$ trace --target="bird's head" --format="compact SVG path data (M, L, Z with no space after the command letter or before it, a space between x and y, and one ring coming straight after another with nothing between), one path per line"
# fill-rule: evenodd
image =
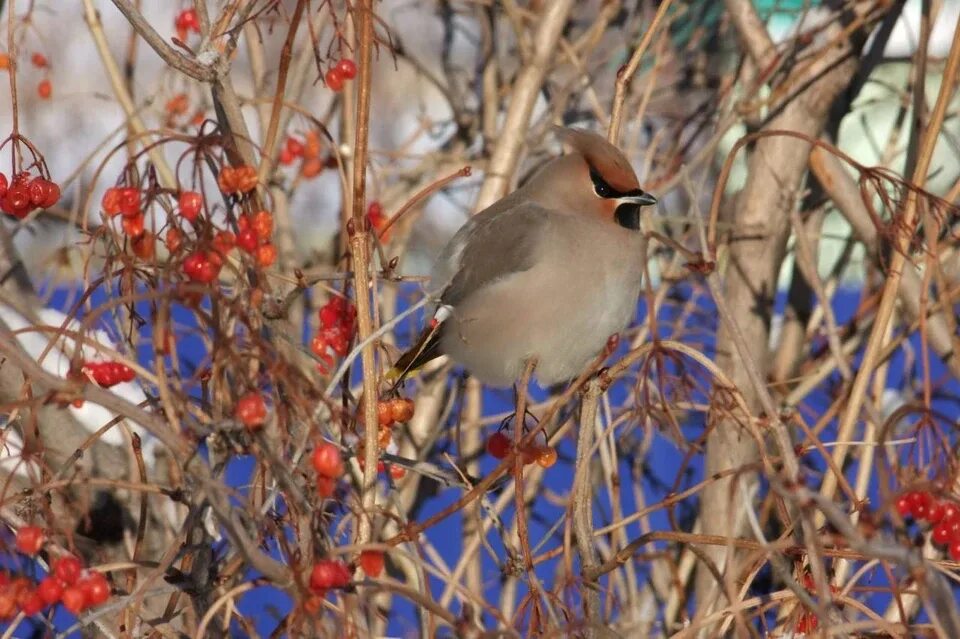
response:
M621 151L597 134L581 129L555 127L554 132L572 151L549 162L523 187L528 197L548 207L601 217L628 229L640 230L641 207L655 204L657 199L640 188L638 179L628 160Z

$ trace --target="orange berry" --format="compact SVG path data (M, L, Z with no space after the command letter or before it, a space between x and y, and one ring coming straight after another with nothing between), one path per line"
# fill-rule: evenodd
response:
M549 446L538 448L536 461L542 468L549 468L556 463L558 456L555 448Z
M0 70L8 70L11 65L11 61L9 55L5 53L0 52Z
M377 405L378 423L383 427L389 427L393 425L395 421L393 417L392 401L379 401Z
M315 157L313 158L309 158L304 161L301 167L301 174L305 179L310 179L319 175L323 171L325 164L320 158Z
M145 232L133 240L132 245L132 250L136 256L145 261L151 260L155 254L155 245L156 237L151 233Z
M266 243L258 247L255 252L255 257L258 265L263 268L269 267L276 261L278 253L276 246L270 243Z
M407 422L414 416L414 402L408 398L396 398L391 401L391 408L393 420L397 422Z
M31 59L32 64L37 67L40 68L46 67L48 64L48 60L42 53L36 52L32 54Z
M268 211L262 210L254 214L251 225L258 238L265 241L269 241L273 232L273 216Z
M241 397L237 402L235 410L235 416L243 425L249 429L254 430L259 428L265 423L267 415L267 410L262 393L256 392L250 392Z
M38 85L37 90L38 94L41 99L49 99L52 94L52 84L50 80L44 78Z

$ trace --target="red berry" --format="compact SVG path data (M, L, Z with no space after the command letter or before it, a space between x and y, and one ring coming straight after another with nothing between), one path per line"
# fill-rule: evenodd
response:
M328 69L325 75L325 82L328 88L335 92L341 91L343 87L344 81L342 73L335 67Z
M267 414L267 409L262 394L255 392L250 392L240 398L237 402L235 410L235 416L243 425L249 429L256 429L262 426L266 420Z
M168 229L165 240L167 245L168 250L172 253L176 253L182 244L183 235L179 229L175 227L172 227Z
M192 280L201 283L211 283L218 277L222 264L218 259L217 253L209 253L202 251L197 251L187 256L183 263L183 270L185 275Z
M931 536L933 543L942 546L946 546L951 540L951 531L949 525L945 522L938 524L933 528Z
M512 447L512 443L508 437L502 432L496 432L489 437L486 444L486 449L491 456L497 459L502 459L506 457Z
M317 491L321 498L330 498L334 493L336 485L336 479L320 475L317 478Z
M18 602L23 613L26 617L31 617L40 613L45 608L45 603L36 590L31 589L18 598Z
M236 245L242 250L248 253L253 253L257 248L259 241L256 232L248 226L240 230L236 237Z
M295 156L288 150L289 149L285 147L280 150L278 158L278 163L284 166L288 166L292 164L295 160Z
M77 585L83 591L85 598L86 606L95 606L104 603L109 599L111 592L109 584L105 576L101 573L97 571L90 571L90 573L79 581Z
M123 189L116 187L111 187L106 190L102 198L101 205L105 213L110 216L113 216L120 213L120 200Z
M31 556L35 555L41 549L44 542L44 534L42 529L38 526L31 526L23 526L17 531L16 538L16 547L18 551L26 555Z
M80 577L83 567L81 562L78 558L68 555L56 559L53 563L52 571L56 578L65 584L70 585L74 584Z
M52 94L52 82L48 79L43 79L38 85L37 90L38 96L42 99L49 99Z
M87 605L86 596L83 590L77 586L70 586L64 589L61 597L61 601L65 609L76 616L83 611Z
M944 502L944 511L942 521L945 521L960 518L960 506L953 502Z
M8 187L8 180L5 174L0 171L0 198L6 195Z
M49 575L41 580L37 588L37 592L46 605L52 605L56 603L60 600L63 590L63 586L59 579Z
M292 136L286 138L284 149L294 157L302 156L304 152L304 146L302 142Z
M324 591L330 588L337 588L346 586L349 582L351 577L349 569L343 562L332 560L319 560L315 564L311 572L309 583L311 589L315 591Z
M29 189L27 186L15 183L8 188L5 198L9 205L13 209L23 209L31 206L31 199Z
M194 191L184 191L179 195L178 203L180 215L192 223L194 223L198 216L203 202L201 194Z
M138 216L141 212L141 206L140 193L138 189L133 187L120 188L119 194L118 207L121 214L126 217L133 217Z
M37 67L40 68L46 67L48 64L48 60L43 54L39 52L32 53L31 60L32 64Z
M337 64L335 68L345 79L353 79L357 73L357 68L355 63L349 59L341 59Z
M175 26L179 34L182 34L185 38L188 31L200 32L200 24L198 15L196 9L183 9L175 18Z
M950 558L954 561L960 561L960 539L954 539L951 543L948 550Z
M362 551L358 559L358 562L360 566L367 575L371 577L377 577L383 572L385 561L384 554L379 551Z
M37 207L48 208L52 206L59 200L60 194L59 186L55 183L38 176L31 181L28 186L31 204Z
M932 524L937 524L942 520L945 512L945 508L943 502L935 500L927 507L926 520Z
M334 444L327 442L321 442L314 449L311 456L311 465L318 474L325 477L336 478L340 477L343 473L343 463L341 454L339 450Z

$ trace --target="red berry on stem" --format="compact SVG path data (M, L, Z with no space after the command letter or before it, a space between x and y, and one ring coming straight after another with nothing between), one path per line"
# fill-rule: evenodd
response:
M6 195L8 187L8 180L5 174L0 171L0 198Z
M192 223L197 219L202 205L202 197L200 193L193 191L184 191L179 195L178 203L180 215Z
M38 526L29 525L31 526L23 526L18 529L16 537L16 547L18 551L26 555L31 556L35 555L41 549L44 542L44 534L42 529Z
M353 79L357 73L357 68L355 63L351 60L346 58L340 60L335 67L344 78L349 79Z
M256 429L262 426L266 420L267 410L262 394L255 392L250 392L240 398L237 403L235 411L236 418L249 429Z
M84 592L85 600L87 606L95 606L104 603L109 599L111 592L109 583L104 575L98 571L90 571L90 573L78 582L78 586Z
M236 245L242 250L248 253L252 253L256 250L259 241L256 232L249 225L245 228L242 228L238 233L236 237Z
M502 432L496 432L489 437L486 444L486 449L491 456L497 459L502 459L506 457L512 447L512 443L508 437Z
M86 596L83 590L77 586L69 586L62 592L61 601L65 609L76 616L85 609L87 605Z
M367 575L371 577L377 577L383 572L385 561L383 552L377 551L362 551L358 559L358 562L360 566Z
M26 617L31 617L40 613L45 608L45 602L37 592L38 591L32 589L26 592L19 599L19 603L21 610Z
M67 555L54 560L52 567L52 571L55 577L65 584L70 585L74 584L80 577L83 567L81 562L78 558Z
M311 455L311 463L315 471L320 475L326 477L335 478L340 477L343 473L343 464L342 457L339 450L334 444L327 442L321 442L316 446Z
M50 575L41 580L37 588L37 592L46 605L52 605L56 603L60 600L63 590L63 586L58 578Z
M342 91L344 80L342 73L335 67L328 69L325 75L325 82L328 88L335 92Z
M946 523L940 523L933 528L931 536L933 543L942 546L947 546L951 539L951 531L949 527Z

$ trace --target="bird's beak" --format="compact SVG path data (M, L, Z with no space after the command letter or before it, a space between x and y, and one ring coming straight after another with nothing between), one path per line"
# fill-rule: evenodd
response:
M639 230L641 225L641 207L657 204L657 198L639 189L631 193L617 199L618 205L615 211L615 218L618 224L626 228L634 230Z

